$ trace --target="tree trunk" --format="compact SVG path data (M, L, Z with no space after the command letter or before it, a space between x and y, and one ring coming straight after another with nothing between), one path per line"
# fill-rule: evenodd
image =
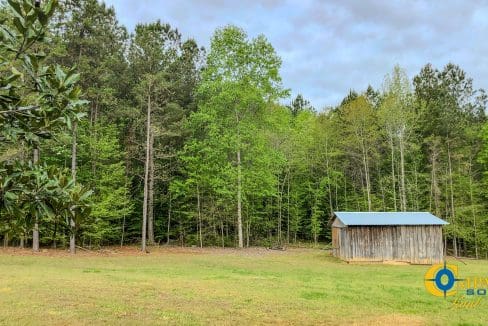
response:
M220 220L221 228L221 234L222 248L226 247L225 246L224 228L224 225L222 220Z
M250 237L251 223L251 219L249 218L249 214L247 214L246 225L246 247L248 248L250 245Z
M75 254L76 252L76 250L75 235L73 230L72 233L70 235L70 254ZM75 227L74 223L72 219L70 219L70 226L72 230L76 228Z
M287 180L287 244L291 243L290 242L290 177L291 179L290 174Z
M72 137L71 170L73 182L77 183L76 182L77 162L77 121L74 121L73 124ZM75 255L76 251L76 244L75 240L76 236L76 226L74 221L71 216L69 221L70 227L70 253Z
M97 124L96 120L98 108L98 96L97 98L92 106L91 115L91 124L90 128L91 136L96 142L98 135L97 128ZM98 155L97 151L96 146L93 145L93 142L90 142L91 162L92 174L92 178L96 178L96 168Z
M57 248L57 243L56 239L57 233L57 223L55 220L54 225L54 230L52 240L52 248L55 249Z
M326 170L328 181L328 193L329 205L329 209L330 213L329 218L332 218L333 214L332 194L331 185L331 181L329 164L328 145L328 139L326 139L325 148L325 152L326 166L327 172Z
M122 247L124 243L125 227L126 221L126 217L125 213L124 213L122 225L122 230L120 246Z
M154 132L150 131L150 165L149 174L148 197L148 243L152 245L155 243L154 234L154 172L155 168L154 163Z
M454 201L453 183L452 170L451 154L450 149L450 143L448 138L447 142L448 156L449 181L450 194L451 214L451 222L454 226L456 223L456 219ZM457 237L454 233L453 238L453 244L454 256L457 257L458 255Z
M239 116L237 110L235 110L236 119L237 135L237 220L238 242L238 247L243 248L243 235L242 214L242 176L241 153L241 144L239 124Z
M415 208L416 211L419 211L419 198L420 196L418 184L418 176L417 167L417 163L415 163L414 166L415 184L415 192L414 196Z
M364 144L364 140L362 140L362 149L363 163L365 175L365 181L366 185L367 197L368 211L372 211L371 192L370 182L369 167L367 155L367 151L366 148Z
M437 178L437 160L438 154L437 145L434 143L431 150L431 162L432 166L431 177L431 196L434 200L434 210L436 215L440 217L440 191ZM431 212L432 211L432 207L430 207Z
M146 140L146 149L145 168L144 183L143 206L143 215L142 228L141 251L146 252L147 225L148 201L148 192L150 161L150 140L151 118L151 97L148 95L147 112Z
M170 243L170 231L171 219L172 205L172 201L171 194L172 193L168 192L169 196L169 201L168 214L167 231L167 240L166 242L168 246Z
M243 241L242 218L242 180L241 153L240 149L238 149L237 154L237 167L238 171L237 182L237 212L238 240L238 244L239 248L243 248Z
M394 206L394 210L397 211L396 184L395 172L394 155L394 144L393 139L394 138L390 137L391 157L391 164L392 182L393 198Z
M278 226L277 224L278 241L279 245L281 245L282 233L282 194L279 177L278 179Z
M470 198L471 210L473 221L474 240L475 252L475 258L478 259L479 257L478 245L477 232L477 224L475 206L473 192L473 184L472 163L472 158L470 158L469 168L470 184Z
M32 247L33 251L38 252L39 250L39 230L37 217L36 217L33 230L33 242Z
M197 197L198 215L198 222L199 240L200 248L203 248L202 231L202 224L201 211L201 207L200 194L199 187L197 184Z
M377 166L377 173L379 185L382 201L383 212L387 210L386 206L385 195L385 191L381 177L381 170L379 166Z
M404 151L404 141L402 135L399 140L400 158L400 184L401 186L400 190L401 198L401 210L406 212L407 208L406 192L405 179L405 172Z
M36 214L35 218L33 230L33 234L32 247L33 251L38 252L39 250L39 231L38 218ZM38 164L39 158L39 148L35 148L33 151L33 162L34 164Z

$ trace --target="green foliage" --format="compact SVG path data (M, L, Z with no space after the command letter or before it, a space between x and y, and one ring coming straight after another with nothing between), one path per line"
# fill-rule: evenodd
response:
M444 230L449 253L482 256L488 251L487 164L486 93L473 88L473 82L460 67L450 63L439 70L428 63L411 81L398 65L386 77L381 91L369 86L362 92L351 90L336 107L317 110L300 94L290 101L280 78L281 59L264 36L249 38L244 30L234 26L219 27L212 37L208 53L191 39L185 40L175 27L160 21L137 25L131 36L119 22L113 9L96 0L55 2L45 0L38 9L29 1L12 0L2 5L0 33L0 175L0 232L16 239L25 238L35 220L40 221L44 242L62 240L71 232L86 244L101 245L140 240L142 209L146 206L156 242L202 245L236 246L242 229L245 245L267 244L272 246L302 241L330 242L329 222L335 210L430 211L451 222ZM77 147L76 181L93 189L92 193L65 175ZM41 149L41 164L34 162L32 149ZM83 121L85 100L89 101L88 121ZM69 226L69 219L74 219L74 227Z
M64 222L68 228L69 218L74 219L75 229L89 213L90 207L89 199L91 192L75 184L67 175L67 171L43 164L38 164L39 147L44 139L49 138L66 128L71 129L73 121L79 121L84 115L82 106L88 102L80 99L80 90L76 85L80 77L74 69L64 70L58 65L47 65L40 45L45 41L50 19L53 15L57 1L47 1L39 8L31 1L9 0L8 4L10 24L5 24L0 27L0 86L0 139L5 143L20 144L36 152L32 160L17 158L0 162L1 196L0 209L8 218L0 222L20 228L21 235L31 228L34 223L49 223Z
M281 61L265 38L261 36L249 41L246 34L239 28L229 26L216 31L212 41L201 83L198 88L200 103L198 111L191 115L187 128L194 131L192 136L185 146L180 159L184 163L185 183L202 190L204 195L203 201L214 214L212 223L220 224L221 230L227 221L226 216L233 209L220 207L215 198L236 198L244 203L244 211L259 214L262 209L259 203L277 196L277 176L280 159L278 152L271 149L269 135L264 132L269 125L266 120L267 104L285 94L281 87L281 80L278 73ZM248 226L257 220L248 215L246 222ZM191 199L198 195L193 192Z
M96 134L84 133L80 135L80 153L87 153L80 156L80 161L87 163L79 165L79 179L90 186L94 190L92 211L90 215L82 225L81 230L81 236L90 240L92 244L100 244L117 242L121 237L124 217L129 216L133 210L133 204L130 199L128 179L126 173L124 160L126 155L118 142L116 125L110 124L105 125L101 124L96 126ZM91 151L96 153L96 161L89 161Z
M12 27L5 25L1 26L0 53L0 65L2 72L0 79L1 90L0 97L0 107L1 139L12 142L24 142L33 147L38 146L42 138L50 138L55 131L66 127L70 128L72 120L80 120L83 116L82 107L86 102L79 99L80 89L75 86L80 76L72 69L66 72L58 65L44 65L45 54L33 44L44 41L49 18L53 15L53 11L56 5L56 1L47 1L43 7L39 8L34 7L32 1L20 1L10 0L9 5L13 19Z
M69 222L70 218L74 221L76 230L89 215L91 208L90 198L92 191L74 183L70 176L68 171L37 164L18 162L4 165L0 174L0 194L3 199L2 205L4 218L1 222L6 224L8 229L20 229L23 233L30 228L35 220L42 224L56 222L65 226L67 230L71 230Z

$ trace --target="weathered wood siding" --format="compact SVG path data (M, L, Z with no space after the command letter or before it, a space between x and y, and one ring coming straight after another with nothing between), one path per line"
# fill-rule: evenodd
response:
M362 226L334 227L332 229L333 254L338 257L347 261L398 261L407 262L415 264L428 264L439 263L443 261L443 253L442 226L432 225L420 226Z

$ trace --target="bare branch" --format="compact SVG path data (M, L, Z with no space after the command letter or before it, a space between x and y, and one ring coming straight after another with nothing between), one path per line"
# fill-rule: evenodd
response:
M36 110L41 108L38 106L29 106L27 107L22 107L16 108L18 109L4 111L0 111L0 114L9 114L21 112L25 111Z

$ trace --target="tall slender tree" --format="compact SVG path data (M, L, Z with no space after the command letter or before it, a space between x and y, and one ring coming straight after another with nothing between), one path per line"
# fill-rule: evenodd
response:
M238 247L244 247L243 224L243 197L245 190L244 179L246 158L242 157L248 148L252 147L252 136L250 132L254 127L260 116L266 103L279 98L285 94L281 86L281 80L279 73L281 61L277 56L268 41L262 36L249 41L243 30L233 26L230 26L217 30L212 39L210 50L207 59L207 63L199 90L202 100L200 109L219 120L212 121L229 142L229 150L234 157L233 162L235 166L235 196L236 200Z

